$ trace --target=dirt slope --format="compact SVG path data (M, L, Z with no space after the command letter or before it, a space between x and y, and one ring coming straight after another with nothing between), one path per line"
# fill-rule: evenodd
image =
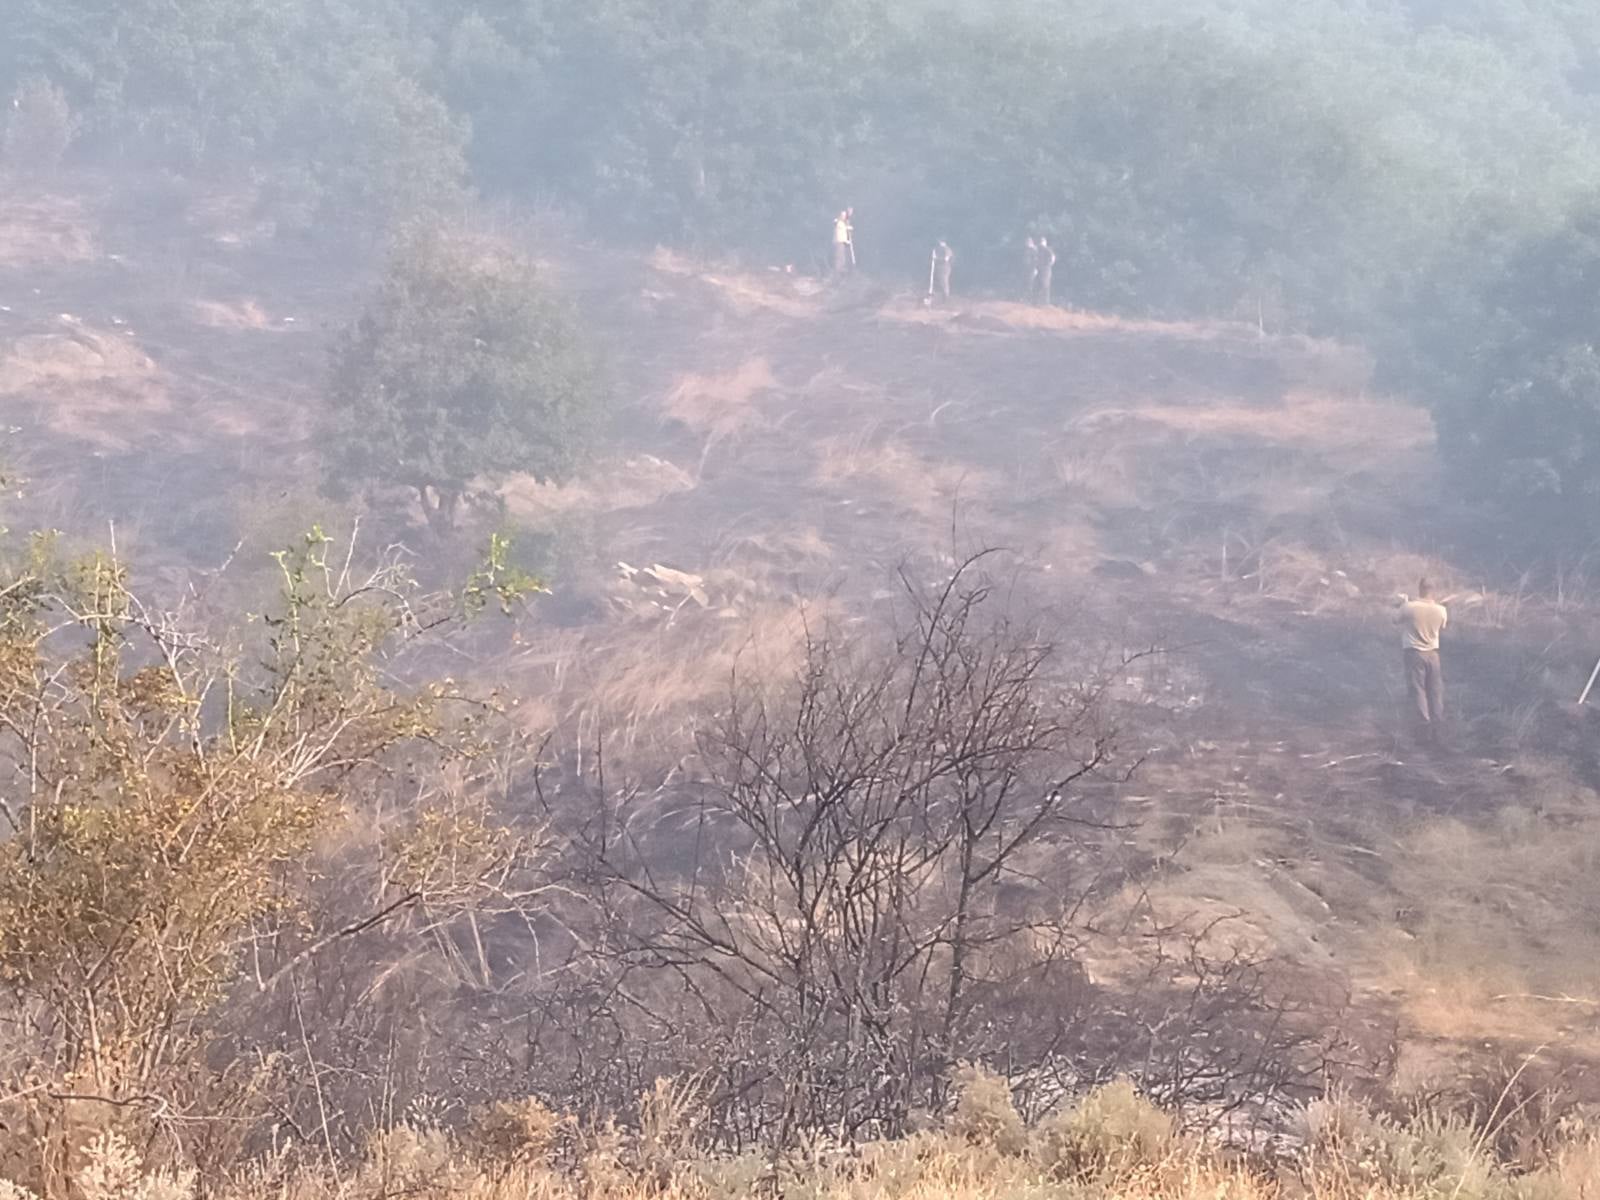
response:
M529 722L604 722L622 747L670 747L736 661L775 667L792 660L802 612L858 619L886 600L896 568L933 572L956 549L1002 544L1069 636L1095 645L1166 647L1159 671L1130 676L1123 696L1128 739L1146 762L1116 800L1140 821L1123 846L1128 894L1180 913L1224 915L1322 990L1342 994L1434 1071L1482 1051L1551 1045L1576 1062L1600 1055L1600 820L1587 724L1571 704L1599 640L1583 596L1529 594L1512 579L1472 578L1452 563L1485 560L1441 502L1429 419L1415 405L1370 392L1365 360L1352 349L1228 325L1166 325L984 301L941 310L865 282L835 288L773 272L742 274L590 247L549 228L525 232L605 340L619 396L616 452L564 488L507 481L505 513L553 556L559 595L478 664L524 691ZM30 481L8 523L117 531L165 575L214 565L240 540L259 548L336 505L316 497L315 408L329 337L352 314L365 268L272 237L226 196L148 196L79 181L72 195L8 195L0 205L0 390L11 461ZM1423 571L1483 597L1455 612L1447 659L1456 727L1452 749L1424 754L1403 735L1391 597Z

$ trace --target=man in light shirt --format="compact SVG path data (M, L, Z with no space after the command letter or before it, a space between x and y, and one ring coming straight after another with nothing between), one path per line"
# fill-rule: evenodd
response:
M1057 261L1057 255L1045 236L1038 237L1036 250L1037 258L1037 297L1040 303L1047 307L1052 305L1053 268Z
M849 271L855 264L853 244L853 209L842 210L836 218L833 237L834 257L833 263L835 274L843 274Z
M930 295L936 297L947 305L951 298L951 277L954 254L946 239L940 239L934 248L932 255L932 270L930 274Z
M1444 696L1440 654L1440 637L1448 623L1447 602L1455 598L1434 599L1432 584L1425 578L1418 583L1418 597L1413 599L1401 593L1398 620L1402 630L1407 683L1419 716L1430 739L1437 739L1444 717Z

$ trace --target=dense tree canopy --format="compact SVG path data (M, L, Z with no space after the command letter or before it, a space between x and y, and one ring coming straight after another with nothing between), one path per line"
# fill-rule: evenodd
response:
M577 211L606 235L760 260L819 266L831 213L855 205L863 267L886 278L912 277L939 236L958 246L968 283L1011 289L1023 235L1049 232L1062 255L1058 281L1070 302L1129 311L1259 316L1277 326L1368 338L1411 380L1459 376L1458 364L1501 345L1488 320L1519 244L1540 245L1600 190L1600 7L1571 0L1167 0L1131 5L1115 0L824 0L800 7L785 0L480 0L460 7L416 0L5 0L0 89L18 100L5 143L14 162L76 133L76 151L253 175L279 217L376 231L403 214L454 205L467 189ZM1428 393L1451 411L1453 452L1473 441L1459 427L1483 408L1456 404L1457 386Z
M1542 549L1587 536L1600 512L1600 244L1600 206L1578 209L1568 223L1546 234L1499 245L1488 230L1481 237L1488 261L1474 286L1448 294L1448 282L1434 288L1415 317L1413 353L1426 374L1421 380L1434 400L1443 450L1466 491L1495 498L1507 512L1536 519L1522 523L1526 542Z
M600 395L595 362L566 311L537 281L533 265L473 243L428 235L403 240L372 303L338 349L333 377L328 469L336 486L401 484L415 491L432 526L447 530L477 479L521 471L543 478L559 477L573 464L591 427Z

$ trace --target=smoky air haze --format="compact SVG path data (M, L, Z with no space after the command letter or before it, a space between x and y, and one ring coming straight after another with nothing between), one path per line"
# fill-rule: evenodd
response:
M1595 1083L1597 769L1590 701L1600 637L1594 533L1600 509L1600 9L1559 0L1202 2L639 0L0 0L0 474L0 1199L189 1200L198 1193L443 1197L467 1189L570 1196L988 1195L1035 1184L1184 1200L1216 1171L1253 1196L1281 1169L1318 1194L1370 1167L1375 1197L1461 1193L1470 1168L1494 1197L1582 1195Z

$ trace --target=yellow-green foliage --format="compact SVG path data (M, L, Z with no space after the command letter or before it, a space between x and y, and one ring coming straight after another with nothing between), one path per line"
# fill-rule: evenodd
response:
M27 1181L89 1193L76 1165L82 1157L108 1171L126 1158L126 1144L95 1140L102 1125L136 1125L153 1106L183 1103L183 1079L205 1075L210 1013L234 987L247 949L259 989L268 988L261 946L294 963L296 947L319 943L302 903L316 882L318 841L364 796L380 793L403 755L407 795L392 802L383 856L370 881L380 918L410 903L446 904L491 879L501 882L521 843L496 828L471 780L485 740L475 726L486 705L463 706L449 683L402 690L382 660L411 634L460 610L432 611L393 564L360 578L316 531L278 559L284 581L281 605L248 630L207 631L182 610L156 611L131 590L122 565L102 555L58 565L41 543L0 584L0 982L34 1019L35 1039L9 1048L23 1071L51 1085L19 1088L31 1115L0 1126L0 1167L29 1127L42 1149ZM511 585L491 565L476 586L494 590Z

